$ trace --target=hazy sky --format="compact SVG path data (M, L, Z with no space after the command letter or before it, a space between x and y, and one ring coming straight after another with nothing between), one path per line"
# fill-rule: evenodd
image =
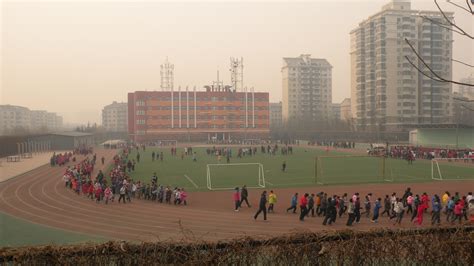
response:
M389 0L357 1L263 1L259 2L237 1L204 2L200 1L178 2L148 1L54 1L0 1L1 15L1 66L0 103L26 106L32 109L44 109L62 114L65 121L74 123L101 122L101 108L113 101L126 101L127 92L138 90L158 90L160 85L160 66L167 56L175 66L175 87L188 85L201 87L215 80L217 69L226 83L230 83L229 57L244 57L244 84L257 90L270 92L271 101L279 101L281 97L281 75L282 57L295 57L305 53L317 58L325 58L333 65L333 103L350 96L350 78L349 33L359 22L378 11ZM474 65L474 42L454 34L454 57ZM455 15L457 23L469 32L473 32L474 17L457 10ZM434 10L435 6L431 0L412 0L412 8ZM467 76L473 70L454 63L454 75L456 79Z

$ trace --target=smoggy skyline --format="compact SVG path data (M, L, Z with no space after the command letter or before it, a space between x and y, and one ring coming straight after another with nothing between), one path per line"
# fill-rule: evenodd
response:
M369 1L255 2L122 2L108 1L26 2L8 1L1 3L1 80L0 104L10 104L51 111L63 116L66 123L100 123L102 107L115 101L126 101L128 92L139 90L160 90L160 66L167 57L175 66L175 87L196 86L200 88L216 79L216 71L220 70L220 78L230 85L229 57L244 57L244 86L254 87L256 91L270 92L271 102L281 101L281 70L283 57L296 57L302 54L310 54L315 58L326 58L333 66L333 102L337 103L350 96L350 31L357 27L358 23L377 12L387 1ZM453 58L474 65L474 46L472 41L454 33ZM455 11L455 22L469 32L473 32L472 16L443 3L447 11ZM458 80L469 75L472 68L453 63L453 77ZM413 0L412 9L435 10L436 6L431 0L419 1Z

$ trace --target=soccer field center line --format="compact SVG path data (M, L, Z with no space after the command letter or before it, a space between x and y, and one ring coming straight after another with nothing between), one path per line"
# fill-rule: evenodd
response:
M187 180L191 182L195 188L199 188L197 184L187 175L185 174L184 176Z

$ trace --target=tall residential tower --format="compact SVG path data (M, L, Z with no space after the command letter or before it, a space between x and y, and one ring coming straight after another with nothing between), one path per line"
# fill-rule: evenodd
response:
M325 59L312 58L308 53L295 58L283 58L284 64L282 68L282 117L285 124L289 121L300 122L308 122L327 121L330 111L332 100L332 65Z
M451 91L453 86L449 83L441 83L424 76L411 66L405 57L409 58L416 64L421 67L421 63L405 41L406 38L435 72L447 79L452 79L452 31L438 26L428 19L443 22L444 18L440 12L411 10L411 3L407 1L394 0L384 6L381 11L361 22L358 27L351 32L351 104L352 114L359 129L402 130L421 125L428 125L451 124L453 115ZM447 17L452 18L453 13L446 13Z

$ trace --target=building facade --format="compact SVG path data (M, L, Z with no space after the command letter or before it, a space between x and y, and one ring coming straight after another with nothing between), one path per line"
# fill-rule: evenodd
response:
M321 59L311 58L310 55L306 54L295 58L283 58L282 77L282 115L284 123L292 122L325 121L329 120L332 98L332 67L326 59Z
M458 86L458 92L461 97L464 97L468 99L469 100L474 100L474 88L473 86L459 85ZM472 74L468 77L460 80L460 82L468 84L474 84L474 74Z
M270 127L273 128L277 128L282 127L282 102L278 102L280 103L270 103Z
M31 113L29 109L25 107L9 105L0 105L0 132L4 135L8 134L12 134L16 131L24 131L26 132L30 130L31 126Z
M222 140L229 141L241 139L264 139L269 137L269 94L262 92L236 92L229 90L230 86L207 86L205 91L194 90L174 91L138 91L128 94L128 132L131 139L137 142L142 142L160 140L184 140L188 141L203 140Z
M104 107L102 111L102 124L107 131L112 132L128 132L128 103L119 103L115 101L113 103Z
M452 31L438 26L422 16L442 22L444 18L440 12L411 10L411 3L407 1L394 0L384 6L381 11L361 22L358 27L351 32L351 110L359 129L401 130L419 125L444 124L452 123L453 114L451 97L452 87L450 83L437 82L419 73L416 69L412 67L405 57L409 58L418 65L422 64L405 41L406 38L430 66L440 75L447 79L452 79ZM452 18L453 13L446 13L448 17Z
M351 100L350 98L346 98L341 102L340 107L340 119L344 121L348 121L352 119L351 106Z
M341 114L341 104L337 103L332 103L331 106L331 110L330 115L331 119L336 120L340 120Z

